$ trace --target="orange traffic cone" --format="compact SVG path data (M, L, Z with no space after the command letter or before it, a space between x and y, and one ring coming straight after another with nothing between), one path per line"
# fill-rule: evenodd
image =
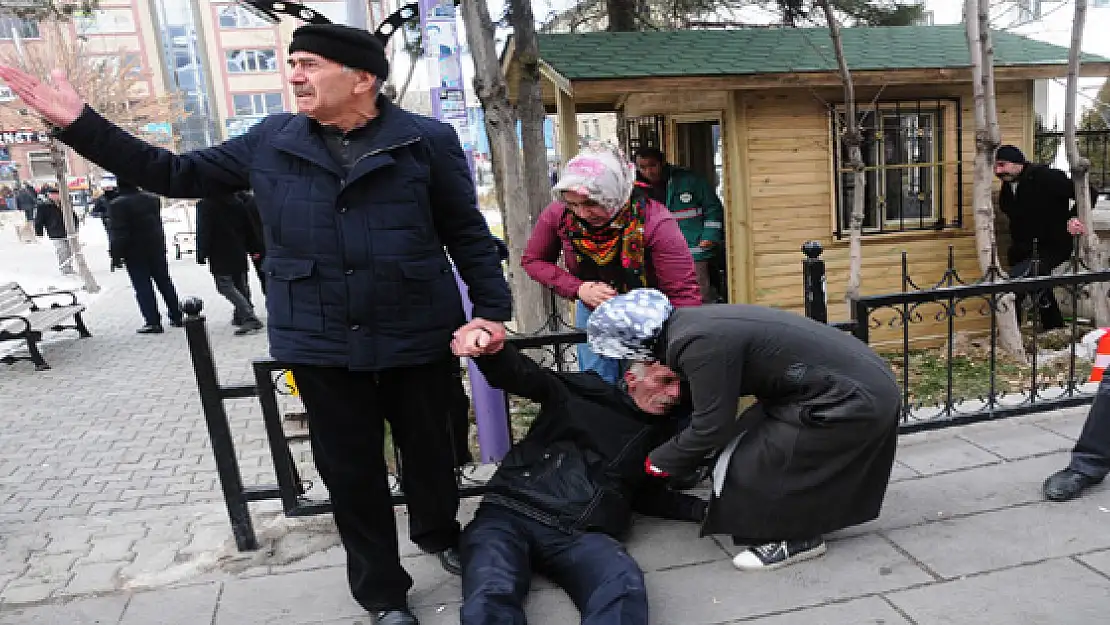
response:
M1089 382L1102 382L1104 371L1110 364L1110 331L1104 330L1102 336L1098 339L1095 361L1090 374Z

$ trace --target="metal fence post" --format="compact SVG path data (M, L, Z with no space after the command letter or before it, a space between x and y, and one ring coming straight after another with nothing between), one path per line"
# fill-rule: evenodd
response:
M206 329L205 318L200 315L204 303L198 298L190 298L181 305L186 315L184 328L200 395L202 408L233 533L239 551L256 551L259 546L253 527L227 415L224 406L217 372Z
M821 244L817 241L808 241L802 245L801 250L805 256L802 262L803 267L805 316L823 323L828 323L827 300L827 288L825 268L825 263L820 257L823 251Z

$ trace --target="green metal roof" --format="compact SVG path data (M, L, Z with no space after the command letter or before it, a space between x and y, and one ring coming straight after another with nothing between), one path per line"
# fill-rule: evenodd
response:
M614 33L544 34L539 36L541 58L567 79L575 80L676 76L710 76L837 71L835 55L827 28L760 28L733 30L699 30ZM890 27L862 27L842 29L843 46L848 65L853 71L964 68L970 65L965 29L962 24L952 25ZM995 31L995 67L1042 65L1067 65L1068 49L1010 33ZM1084 53L1084 62L1110 62L1108 58Z

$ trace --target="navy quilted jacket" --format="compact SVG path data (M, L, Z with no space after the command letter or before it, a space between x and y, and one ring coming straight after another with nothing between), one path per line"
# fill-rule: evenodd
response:
M213 147L179 155L147 144L118 128L89 108L57 137L90 160L148 190L170 197L211 197L253 187L266 241L267 309L271 355L287 363L342 367L368 371L427 363L448 356L451 334L465 319L447 251L468 286L475 316L501 321L510 319L511 298L488 227L478 209L468 166L454 130L446 124L404 111L382 98L379 125L368 152L355 163L346 177L304 115L274 114L244 134Z

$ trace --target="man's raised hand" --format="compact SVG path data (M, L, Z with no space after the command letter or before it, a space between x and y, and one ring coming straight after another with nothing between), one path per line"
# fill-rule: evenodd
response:
M70 83L62 71L56 69L51 72L51 84L42 81L14 67L0 65L0 79L29 107L37 112L50 123L64 129L74 122L81 113L84 106L83 100Z

